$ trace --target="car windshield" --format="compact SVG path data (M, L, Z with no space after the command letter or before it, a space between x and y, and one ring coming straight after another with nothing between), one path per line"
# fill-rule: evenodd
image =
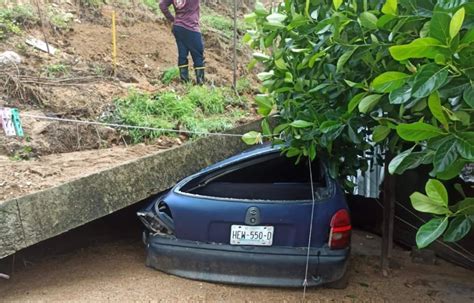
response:
M267 200L309 200L312 198L308 165L308 161L301 161L295 165L295 158L288 158L277 153L244 160L240 162L209 173L194 179L184 185L179 191L183 192L198 195L223 198L236 199ZM326 190L326 177L319 161L312 161L313 181L316 193Z

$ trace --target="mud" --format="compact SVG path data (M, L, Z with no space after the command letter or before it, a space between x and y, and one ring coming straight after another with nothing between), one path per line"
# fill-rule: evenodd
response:
M382 277L379 266L380 238L358 230L353 237L353 253L349 287L344 290L336 290L321 288L308 289L305 300L301 289L266 288L216 284L183 279L144 267L145 254L143 244L137 240L139 235L117 236L112 239L103 238L98 242L84 248L78 248L73 252L46 256L32 262L25 259L17 259L17 271L9 281L0 280L0 290L3 302L43 301L104 302L116 301L129 302L143 301L158 302L323 302L472 302L474 298L474 285L471 279L473 272L442 262L435 266L415 264L411 263L408 251L397 248L394 254L394 260L398 267L391 272L391 277Z

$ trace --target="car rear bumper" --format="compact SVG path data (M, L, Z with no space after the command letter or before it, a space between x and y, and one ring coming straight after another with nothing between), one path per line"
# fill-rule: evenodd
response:
M303 248L275 247L236 246L219 244L210 244L192 241L180 240L170 236L154 235L146 238L147 252L147 265L164 272L187 278L214 282L249 285L289 287L302 287L306 269L307 250ZM339 280L346 271L350 249L332 251L326 248L317 249L315 248L310 251L308 277L308 286L315 286Z

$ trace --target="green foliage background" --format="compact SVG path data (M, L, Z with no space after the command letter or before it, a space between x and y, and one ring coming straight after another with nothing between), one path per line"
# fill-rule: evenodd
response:
M388 165L390 173L399 174L423 164L432 166L431 177L446 180L456 177L465 165L474 160L474 138L472 115L474 108L474 3L464 0L389 0L385 1L365 0L286 0L271 11L258 2L254 12L245 17L255 27L245 35L244 41L256 50L250 68L260 61L266 70L258 75L262 83L262 93L256 99L261 114L266 117L276 113L281 123L272 130L266 120L262 122L263 135L272 136L275 143L286 142L286 155L299 157L308 156L313 159L317 156L327 159L331 176L339 179L348 187L352 187L347 176L355 176L357 169L368 170L368 160L383 161L384 156L373 153L376 146L395 156ZM426 189L428 196L419 194L412 196L412 202L416 209L433 214L437 216L419 231L418 243L420 247L426 246L444 232L450 233L444 240L457 241L469 232L474 216L474 200L468 197L461 201L465 207L449 208L447 197L439 198L442 183L434 179ZM243 138L248 144L261 141L262 133L250 132ZM431 184L437 184L434 191Z

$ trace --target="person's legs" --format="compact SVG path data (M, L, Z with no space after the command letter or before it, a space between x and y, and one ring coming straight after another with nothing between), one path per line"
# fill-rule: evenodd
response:
M187 48L191 54L193 61L196 74L196 82L199 84L203 84L204 80L204 71L205 67L204 56L204 46L201 33L188 30L186 30L186 39L184 40Z
M178 65L180 73L180 77L181 81L185 82L189 82L189 74L188 59L187 59L189 51L186 41L186 32L185 34L186 29L178 26L173 26L173 33L175 37L178 50Z

